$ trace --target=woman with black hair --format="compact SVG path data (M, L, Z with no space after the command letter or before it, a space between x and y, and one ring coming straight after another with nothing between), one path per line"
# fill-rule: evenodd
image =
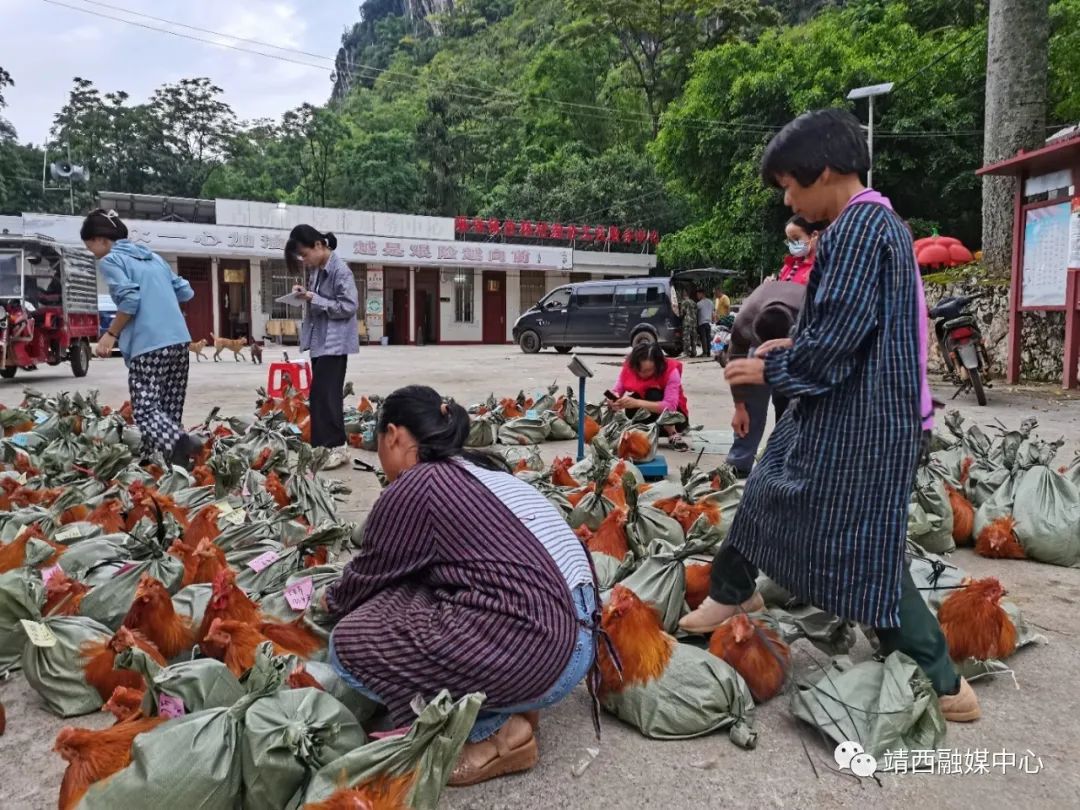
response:
M365 527L363 547L327 592L327 608L340 619L331 636L330 662L352 687L387 707L395 725L405 725L415 716L410 706L417 694L429 700L445 688L455 697L482 691L487 698L449 784L467 785L532 767L539 757L534 736L535 712L561 701L593 667L598 610L596 583L586 551L555 508L533 487L512 475L502 458L463 450L471 422L465 410L424 385L396 390L383 402L377 427L378 456L390 483L376 502Z
M115 211L96 209L88 215L81 226L80 235L86 247L95 257L117 309L116 315L105 334L98 340L96 354L103 358L110 356L117 341L129 373L129 386L134 418L142 434L144 445L161 453L169 463L188 466L203 444L185 431L182 422L188 380L190 335L180 305L193 299L194 293L188 282L176 274L165 260L148 249L127 240L128 230Z
M682 384L683 365L681 361L667 358L661 347L655 341L636 345L625 360L616 383L612 390L617 398L609 404L612 409L625 411L631 418L641 409L651 414L647 421L654 422L665 411L676 412L688 419L688 403ZM677 449L688 449L686 442L678 434L678 426L666 425L664 429L669 436L672 446Z
M333 233L321 233L309 225L298 225L292 229L284 251L288 268L297 273L308 272L306 285L296 285L293 290L307 301L301 332L300 349L311 353L312 383L310 394L311 442L313 446L330 448L332 452L325 468L331 470L348 462L342 397L349 354L359 353L359 341L357 320L358 294L352 270L334 251L338 242Z
M779 281L791 281L799 284L806 285L813 267L818 237L828 223L812 222L800 215L794 215L787 222L785 228L786 244L788 252L778 277Z

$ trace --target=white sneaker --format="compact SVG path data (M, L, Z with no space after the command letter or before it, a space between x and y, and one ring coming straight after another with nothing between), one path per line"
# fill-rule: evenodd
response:
M349 463L348 449L344 446L331 450L327 460L322 469L327 470L337 469Z

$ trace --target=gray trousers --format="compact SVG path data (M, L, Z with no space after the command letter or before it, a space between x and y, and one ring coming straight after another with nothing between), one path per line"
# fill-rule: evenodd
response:
M778 422L789 402L786 398L772 393L770 385L745 386L746 394L744 400L749 416L750 424L746 437L735 436L726 461L740 473L749 474L754 464L767 422L769 402L772 398Z

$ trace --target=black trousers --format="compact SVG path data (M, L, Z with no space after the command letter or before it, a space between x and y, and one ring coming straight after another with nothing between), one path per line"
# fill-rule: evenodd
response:
M343 402L343 392L347 363L347 355L332 355L312 358L312 382L309 400L311 414L312 446L317 447L337 448L345 445L347 441L344 425Z
M702 356L707 356L711 355L712 336L712 325L708 323L703 324L699 324L697 328L700 342L702 346Z
M939 623L922 598L909 572L905 567L901 581L900 624L899 628L874 628L880 644L879 652L886 656L895 651L903 652L915 661L930 679L938 694L955 694L959 688L959 678L948 653L948 647ZM740 605L754 594L758 569L738 551L725 542L715 556L711 574L710 596L717 602L727 605Z

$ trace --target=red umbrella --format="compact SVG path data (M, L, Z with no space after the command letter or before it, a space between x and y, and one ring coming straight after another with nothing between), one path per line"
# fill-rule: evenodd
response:
M916 240L914 244L918 264L927 267L951 267L971 263L974 259L972 253L956 238L939 235L935 232L932 236Z

